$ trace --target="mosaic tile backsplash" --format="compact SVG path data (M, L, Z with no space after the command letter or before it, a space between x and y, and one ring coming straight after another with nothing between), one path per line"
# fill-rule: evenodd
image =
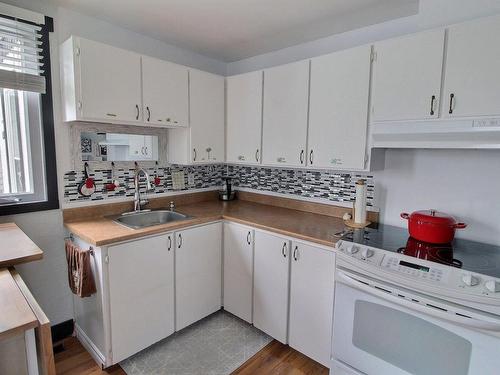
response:
M89 197L86 197L79 194L78 189L79 185L84 179L84 171L73 171L67 172L64 176L64 196L65 202L90 201L97 201L120 197L133 197L134 193L134 180L135 168L128 169L116 168L114 174L111 169L103 169L89 170L89 177L93 178L96 186L96 192ZM149 192L148 195L158 194L175 191L180 191L173 188L172 179L172 172L184 171L185 186L182 190L188 190L208 188L222 185L222 175L225 169L223 165L198 166L192 167L172 165L167 167L149 168L143 168L149 173L151 182L156 175L160 183L156 187L153 183L154 190ZM112 183L113 180L118 180L119 186L113 191L106 191L106 184ZM141 192L145 192L146 184L144 176L140 175L140 184Z
M365 179L367 186L367 206L373 206L374 192L374 181L373 176L343 172L312 170L287 169L263 167L236 166L228 166L228 175L234 178L234 185L240 187L298 196L308 198L323 199L336 202L353 202L355 197L355 184L358 179Z
M349 202L354 201L355 193L355 182L361 178L365 179L367 184L367 206L373 206L374 192L374 176L354 173L329 171L288 169L266 167L227 165L220 164L207 166L181 166L173 165L166 167L146 168L152 179L157 172L160 183L150 194L158 194L175 191L172 185L172 172L185 171L185 186L182 190L191 190L222 186L222 177L227 175L233 178L233 186L252 189L308 198L322 199L334 202ZM134 179L135 169L116 169L114 179L118 180L120 186L113 191L106 191L106 184L113 181L112 171L108 169L89 171L89 176L95 179L96 191L91 197L81 196L78 192L78 186L83 180L83 171L69 171L64 176L64 198L66 202L89 201L96 201L120 197L132 197L134 193ZM141 175L140 190L144 191L146 183Z

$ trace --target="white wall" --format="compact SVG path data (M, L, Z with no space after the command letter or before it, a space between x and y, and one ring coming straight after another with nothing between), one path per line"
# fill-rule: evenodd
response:
M374 173L376 188L376 201L381 210L381 221L389 225L405 226L407 222L399 217L401 212L411 212L415 210L434 208L452 215L469 225L465 230L457 231L458 236L489 243L500 244L500 150L410 150L397 149L386 151L385 169Z

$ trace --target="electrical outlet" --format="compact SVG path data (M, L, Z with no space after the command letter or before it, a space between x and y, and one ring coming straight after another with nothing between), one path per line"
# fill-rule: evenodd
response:
M194 186L195 184L195 178L194 173L188 173L188 185L190 186Z

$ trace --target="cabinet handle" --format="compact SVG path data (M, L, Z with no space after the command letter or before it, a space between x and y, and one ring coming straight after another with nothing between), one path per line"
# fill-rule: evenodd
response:
M138 105L136 103L136 120L139 120L140 110Z
M172 246L172 241L171 236L168 236L169 243L168 247L168 251L170 251Z
M309 157L309 161L312 166L313 162L313 150L311 150L310 153Z
M430 114L432 117L435 113L434 108L434 104L436 97L435 95L432 95L431 99L430 110Z
M285 259L286 257L286 251L287 243L285 242L282 249L282 254L284 257Z
M196 161L197 157L197 155L196 148L193 148L193 161Z
M144 155L144 147L141 147L141 155Z
M449 110L449 114L452 114L453 112L453 105L454 97L455 97L454 93L451 93L450 95Z
M255 154L255 158L258 163L259 160L259 149L257 149Z
M117 115L113 113L106 113L107 116L112 117L117 117Z
M147 113L147 120L149 123L151 116L151 112L149 106L146 107Z
M300 163L303 164L304 162L304 150L301 150L300 157Z
M251 232L249 231L247 235L247 242L250 246L251 242Z
M178 248L180 249L182 245L182 235L180 234L178 235L179 241Z
M148 148L146 145L145 150L145 155L148 155Z
M296 262L298 259L297 254L298 256L298 246L295 246L294 252L293 253L293 257Z

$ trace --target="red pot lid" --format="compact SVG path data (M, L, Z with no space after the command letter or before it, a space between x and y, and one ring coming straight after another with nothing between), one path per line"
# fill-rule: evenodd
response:
M429 224L441 225L452 226L456 224L456 220L451 216L445 213L431 209L427 210L414 211L410 216L411 221L415 220L418 222L431 223Z

